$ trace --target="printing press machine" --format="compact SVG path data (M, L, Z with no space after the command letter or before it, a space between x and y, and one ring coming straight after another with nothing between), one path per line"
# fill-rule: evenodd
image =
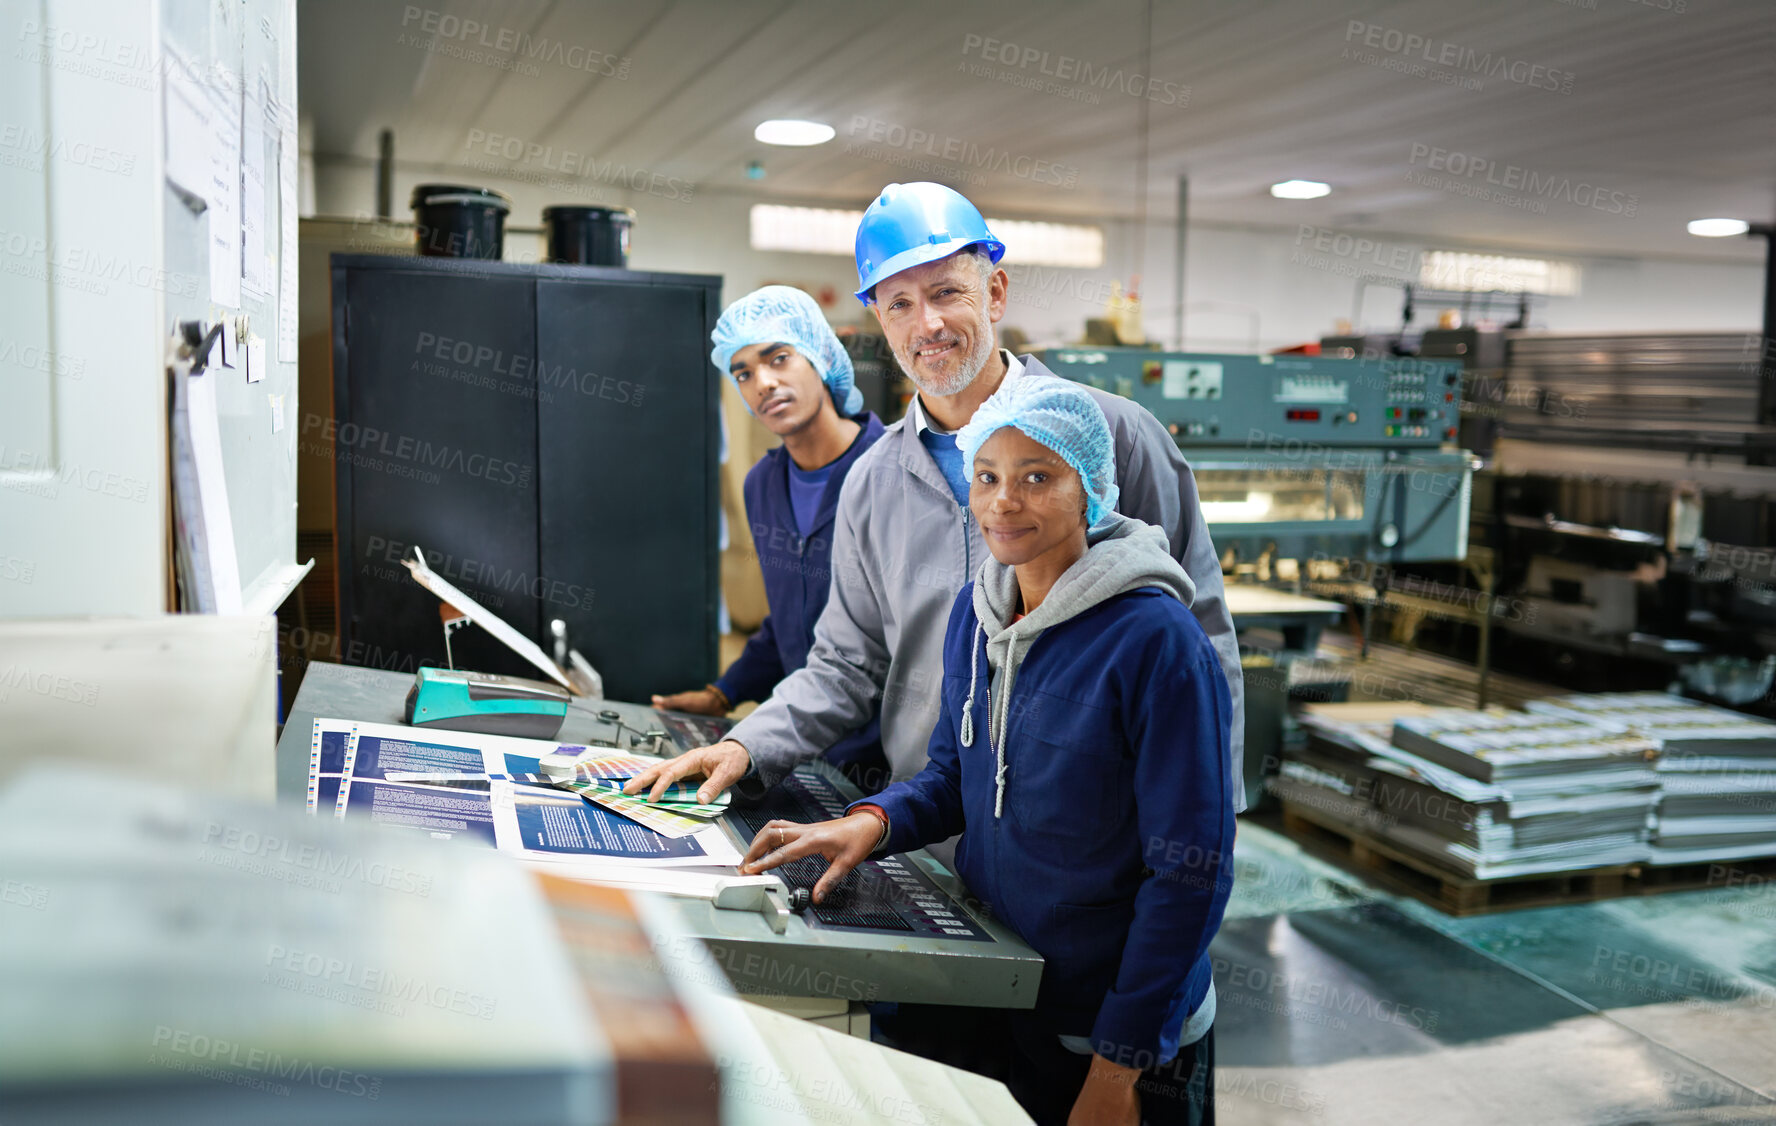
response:
M1375 563L1459 559L1465 554L1473 459L1454 446L1460 422L1461 367L1458 363L1401 357L1334 359L1289 355L1164 353L1132 349L1059 349L1048 351L1042 361L1057 374L1131 399L1150 410L1176 439L1192 465L1206 522L1218 549L1242 559L1355 559Z
M1433 579L1456 584L1491 578L1487 600L1501 665L1579 688L1682 686L1688 692L1768 714L1776 667L1776 456L1776 385L1767 334L1735 332L1562 334L1479 326L1321 340L1328 354L1457 359L1463 365L1461 442L1487 459L1475 480L1469 575L1446 571ZM1461 622L1424 631L1413 639L1458 656L1471 651L1473 636Z
M1553 673L1584 689L1607 668L1609 687L1660 687L1675 678L1693 693L1766 712L1776 666L1776 454L1776 427L1760 420L1769 389L1759 376L1768 359L1761 335L1742 332L1602 335L1513 334L1507 341L1506 389L1493 468L1496 475L1495 530L1506 560L1503 589L1521 600L1525 613L1499 623L1516 641L1507 654L1530 659L1554 646Z

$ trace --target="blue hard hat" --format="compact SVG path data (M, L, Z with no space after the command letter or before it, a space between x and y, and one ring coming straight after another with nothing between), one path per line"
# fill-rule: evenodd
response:
M985 245L994 264L1001 260L1005 247L989 229L979 210L964 195L935 182L888 184L863 214L855 240L855 254L859 280L858 299L867 305L871 303L870 291L881 281L903 270L943 258L976 244Z

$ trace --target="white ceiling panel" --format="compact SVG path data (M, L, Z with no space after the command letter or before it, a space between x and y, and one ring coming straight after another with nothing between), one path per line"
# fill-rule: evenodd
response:
M858 207L890 180L935 179L956 185L993 213L1044 216L1135 215L1143 193L1153 216L1173 215L1178 176L1190 177L1192 218L1233 223L1322 224L1566 250L1759 256L1747 241L1703 242L1684 233L1684 221L1711 214L1776 219L1776 4L1768 0L1158 0L1096 2L909 0L887 7L834 0L518 0L432 0L432 5L306 0L300 5L303 108L314 117L319 158L373 159L378 129L393 128L400 162L437 171L546 173L565 153L685 179L705 190L732 189ZM835 140L810 149L771 148L752 140L753 126L769 117L809 117L835 126ZM1267 185L1295 177L1328 181L1334 192L1315 201L1274 201ZM745 166L756 159L767 176L749 181Z

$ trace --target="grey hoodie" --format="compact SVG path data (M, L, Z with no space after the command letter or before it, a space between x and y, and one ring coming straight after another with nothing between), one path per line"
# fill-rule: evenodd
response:
M1195 595L1195 584L1170 553L1166 534L1152 525L1112 512L1087 532L1088 551L1061 575L1037 609L1013 624L1021 599L1014 568L987 556L975 582L972 599L978 633L984 632L990 675L997 674L987 696L990 744L995 754L995 818L1001 814L1006 766L1004 738L1019 662L1044 630L1062 623L1119 594L1146 587L1157 587L1190 607ZM979 662L971 662L970 688L962 722L961 741L964 746L974 745L973 717Z

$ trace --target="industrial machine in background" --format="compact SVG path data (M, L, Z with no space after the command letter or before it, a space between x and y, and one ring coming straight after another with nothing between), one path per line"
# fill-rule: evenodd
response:
M1681 684L1691 691L1736 706L1769 712L1776 660L1776 428L1758 423L1768 349L1758 333L1559 334L1470 326L1407 334L1325 337L1322 352L1393 363L1405 358L1451 360L1462 364L1460 444L1486 460L1475 477L1468 567L1407 567L1393 577L1461 592L1447 601L1483 602L1489 614L1483 621L1455 606L1430 618L1394 615L1395 634L1460 657L1474 652L1477 629L1496 625L1498 664L1584 690ZM1493 656L1481 641L1483 664Z
M1450 361L1459 365L1461 373L1458 401L1461 405L1457 442L1462 448L1484 456L1490 454L1504 397L1505 331L1486 325L1468 325L1386 333L1346 334L1323 337L1320 342L1322 358L1359 358L1372 362L1403 358Z
M1402 357L1335 359L1287 355L1164 353L1130 349L1060 349L1045 352L1043 362L1057 374L1131 399L1148 408L1172 434L1192 465L1204 516L1218 550L1241 561L1299 559L1387 562L1462 560L1466 554L1473 459L1455 446L1460 426L1461 367L1458 363Z
M1521 601L1527 613L1503 624L1511 641L1499 656L1582 687L1659 687L1675 679L1698 694L1767 712L1776 662L1776 471L1776 427L1758 423L1763 337L1745 332L1599 335L1513 335L1508 339L1505 390L1492 469L1503 589Z

